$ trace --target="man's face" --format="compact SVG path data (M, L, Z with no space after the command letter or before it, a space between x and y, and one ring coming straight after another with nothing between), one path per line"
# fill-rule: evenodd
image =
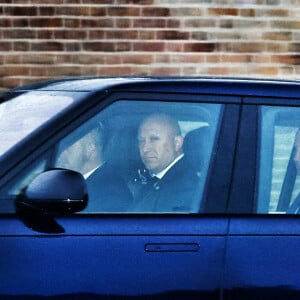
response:
M296 134L294 142L295 151L294 160L296 167L298 176L299 174L300 176L300 132L299 130Z
M95 136L95 132L91 131L63 151L60 156L58 161L59 165L65 168L73 169L84 174L88 172L102 164L103 162L101 150L101 146L99 142Z
M147 119L141 126L139 130L138 139L140 155L143 162L146 167L150 172L157 173L165 169L181 152L182 140L181 136L176 136L176 135L169 124L161 120L157 119Z

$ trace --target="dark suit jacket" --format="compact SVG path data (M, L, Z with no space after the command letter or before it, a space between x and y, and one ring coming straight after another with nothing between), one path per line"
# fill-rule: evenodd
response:
M129 189L126 183L123 179L121 175L111 166L106 163L99 168L87 178L86 183L87 181L88 194L89 198L88 205L85 211L96 212L123 212L128 211L128 208L132 205L133 199Z
M141 186L135 188L140 190L134 194L136 194L134 201L135 203L132 211L137 212L198 212L201 198L200 191L199 178L194 170L191 169L187 163L185 158L183 157L170 169L168 171L161 180L154 184L150 182L142 184L142 183L138 181L134 184Z

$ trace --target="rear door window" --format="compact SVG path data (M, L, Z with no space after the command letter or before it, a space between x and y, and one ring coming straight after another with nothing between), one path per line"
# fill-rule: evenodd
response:
M286 213L291 214L298 213L300 205L300 199L299 195L300 189L300 121L300 107L261 106L261 134L260 157L259 179L258 198L258 213Z

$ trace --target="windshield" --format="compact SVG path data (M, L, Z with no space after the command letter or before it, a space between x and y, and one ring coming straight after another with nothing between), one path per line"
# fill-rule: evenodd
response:
M35 91L33 92L29 92L18 96L6 102L0 103L0 156L4 154L8 150L48 120L74 102L76 95L78 99L78 93L56 92L39 92Z

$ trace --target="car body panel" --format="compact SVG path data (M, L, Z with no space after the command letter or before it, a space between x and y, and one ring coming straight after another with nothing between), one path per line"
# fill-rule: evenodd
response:
M3 242L2 255L3 277L5 283L0 288L0 295L20 296L24 295L57 297L70 294L90 294L100 296L108 295L129 296L160 295L160 299L174 293L182 295L205 295L218 300L221 292L226 234L228 227L228 222L226 218L216 216L212 225L211 218L200 216L189 216L184 214L155 216L139 214L120 215L102 214L83 214L67 217L50 219L47 223L36 221L35 216L24 219L20 216L8 215L1 220L5 225L0 235ZM36 143L34 147L35 155L44 153L62 137L99 111L119 99L158 101L169 101L171 92L173 101L191 102L191 95L194 103L200 102L235 103L226 113L222 120L230 119L232 124L222 129L220 142L227 145L227 151L221 151L212 173L220 171L227 175L216 181L209 189L214 190L216 186L222 186L222 193L214 200L222 205L219 210L225 209L228 192L228 184L224 183L230 180L233 160L232 149L235 145L236 134L232 134L232 130L237 131L240 98L236 97L225 97L205 95L199 95L198 91L190 91L187 95L183 90L175 91L173 84L167 83L167 87L162 94L158 85L154 90L150 86L142 92L129 88L124 93L122 90L91 93L81 101L86 106L77 106L66 113L67 118L62 118L47 125L52 130L43 129L34 136ZM7 172L6 177L2 177L2 182L14 177L35 157L28 151L20 164ZM59 86L51 85L56 90ZM11 157L15 156L18 150L16 150ZM224 137L230 137L225 142ZM46 87L43 92L48 92ZM213 197L211 192L209 198ZM100 102L105 97L105 101Z
M30 296L34 299L38 297L65 298L76 296L85 299L136 298L151 297L155 299L197 299L201 297L208 299L252 299L257 296L266 299L298 299L300 294L300 283L298 273L300 263L297 253L300 248L299 232L300 226L299 217L277 213L273 215L259 213L257 200L260 165L261 129L261 105L299 107L300 81L286 81L224 78L85 78L71 79L40 83L14 89L4 96L9 98L15 93L25 93L33 89L46 93L56 91L80 92L84 95L74 106L35 132L0 159L0 186L7 182L48 151L70 132L97 113L119 100L175 102L188 103L220 103L224 105L223 116L218 129L219 137L216 142L215 151L208 174L205 196L205 210L199 214L116 214L84 213L68 216L50 217L47 224L12 213L2 214L0 220L0 294L2 298ZM11 210L15 206L11 201Z
M34 232L26 227L19 221L9 216L0 220L5 227L0 226L2 231L0 235L1 245L1 295L58 295L80 293L91 293L97 295L153 295L179 291L184 292L215 293L219 295L218 291L221 284L221 273L227 226L227 220L222 218L215 218L212 226L211 219L198 217L191 218L183 216L176 217L166 216L157 217L145 216L122 217L117 215L113 217L97 215L93 216L76 216L68 218L60 218L56 221L66 230L64 234L47 235ZM166 249L160 249L164 245L169 245Z
M224 274L224 288L229 300L234 295L242 297L242 299L250 299L250 296L263 295L269 299L275 296L279 299L283 299L287 295L293 299L299 297L300 288L299 290L300 281L299 277L294 275L299 271L300 260L297 254L300 246L300 224L298 219L292 216L283 218L284 217L269 215L271 216L251 217L253 216L234 217L230 220L229 231L226 250L226 260Z

